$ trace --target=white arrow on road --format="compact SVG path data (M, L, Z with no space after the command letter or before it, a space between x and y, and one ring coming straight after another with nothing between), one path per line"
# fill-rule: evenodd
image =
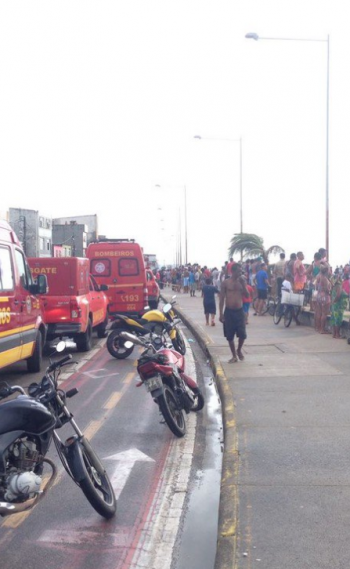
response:
M113 460L118 462L118 463L111 478L111 483L115 493L116 499L118 499L123 489L134 466L135 462L141 461L144 462L154 462L156 461L142 452L135 448L106 457L104 460Z

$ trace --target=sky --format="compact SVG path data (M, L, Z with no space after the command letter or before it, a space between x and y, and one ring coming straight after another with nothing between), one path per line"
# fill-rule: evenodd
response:
M349 262L350 248L347 238L350 175L349 144L350 116L350 43L347 36L348 16L346 0L215 0L191 0L35 1L0 2L0 161L1 215L10 207L31 208L48 217L98 214L100 235L135 238L147 253L156 253L161 263L174 263L181 239L183 261L187 236L187 261L219 266L226 260L231 237L240 231L240 177L242 173L243 231L260 235L266 246L282 245L288 255L301 250L310 263L317 248L325 246L326 174L326 147L327 37L330 36L329 173L330 235L330 259L333 265ZM318 41L247 40L245 34L253 31L262 37L325 40ZM240 167L240 138L242 138L242 171Z

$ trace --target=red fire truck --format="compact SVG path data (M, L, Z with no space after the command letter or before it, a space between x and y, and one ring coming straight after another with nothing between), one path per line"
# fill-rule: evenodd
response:
M89 351L92 346L92 331L96 330L99 337L104 337L106 327L108 323L108 299L103 291L107 290L106 286L99 286L89 273L89 262L88 258L66 257L56 258L29 258L28 261L34 278L45 273L48 281L48 293L41 299L44 312L44 318L48 327L47 340L49 341L56 337L70 336L76 343L79 351Z

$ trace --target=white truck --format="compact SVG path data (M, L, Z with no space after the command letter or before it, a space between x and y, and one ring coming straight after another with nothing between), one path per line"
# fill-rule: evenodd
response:
M159 266L156 255L154 254L144 254L144 259L146 267L147 268L151 269L153 271L158 269L160 267Z

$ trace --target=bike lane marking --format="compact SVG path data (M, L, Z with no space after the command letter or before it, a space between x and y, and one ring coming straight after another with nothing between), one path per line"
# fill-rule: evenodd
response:
M81 567L96 548L105 547L106 562L109 568L122 569L139 569L147 567L154 569L164 569L170 567L176 540L178 535L190 477L193 457L197 417L194 413L187 417L187 436L179 439L170 434L155 463L152 483L141 507L134 527L117 526L114 532L104 532L96 531L96 522L86 520L85 528L76 529L75 522L67 534L67 528L46 531L38 538L41 544L67 551L67 546L85 548L79 549L81 556L76 567ZM124 478L122 486L138 458L148 457L135 449L110 456L126 461L117 466L115 484L120 484L120 477ZM194 375L194 363L187 366L189 374ZM118 496L122 490L115 487Z
M90 529L89 527L84 530L77 530L73 528L69 530L65 529L61 529L47 530L42 533L38 540L40 542L55 544L87 545L91 542L94 546L94 540L98 542L99 547L125 547L129 545L130 533L125 531L121 532L119 526L116 533L110 532L100 532L94 531L94 524L92 524ZM110 477L117 501L124 488L136 462L154 462L156 461L136 448L131 449L106 457L102 460L112 460L116 462L114 472Z
M91 441L96 433L100 430L104 423L111 415L113 410L119 402L127 390L132 380L135 376L135 372L129 372L123 382L123 386L120 392L114 392L107 400L102 408L107 411L101 419L91 421L83 431L86 438ZM5 528L10 530L17 529L30 515L36 506L28 510L8 517L0 524L0 528ZM57 477L52 486L53 487L60 483L65 473L64 467L60 464L60 466ZM91 398L94 398L96 394L96 389L91 397L84 400L83 404L79 406L81 408L85 407L89 402ZM43 487L44 489L50 478L49 473L43 477ZM107 381L107 380L99 385L98 391L103 390ZM113 396L113 405L111 405L111 399ZM61 382L61 389L64 382ZM70 375L75 375L75 371ZM0 546L2 541L0 540ZM108 403L110 404L106 407Z
M135 376L136 376L136 372L134 371L128 373L123 381L123 383L130 383Z
M117 405L120 400L122 396L121 392L114 392L107 400L103 406L103 409L109 410L113 408Z
M118 499L124 488L134 466L136 462L140 461L145 462L155 462L155 460L151 458L144 453L135 448L134 448L104 458L103 460L110 460L117 461L117 464L111 477L111 483L115 493L116 499Z
M154 483L147 502L143 510L140 522L124 559L117 564L116 569L144 569L145 567L155 569L165 569L170 567L176 540L178 535L189 483L192 465L196 432L197 417L194 413L187 416L187 434L181 439L176 438L170 439L163 461L154 477ZM196 371L193 353L186 339L187 346L186 357L186 372L192 377L196 377Z
M139 511L136 524L131 528L117 527L115 532L101 533L95 530L96 522L89 522L87 527L78 532L66 541L65 528L56 532L57 543L50 541L53 535L42 540L42 545L51 543L51 547L63 548L66 552L65 543L72 543L78 539L80 544L92 541L91 546L111 545L109 552L111 556L108 567L118 567L129 568L154 567L163 569L170 566L174 547L179 528L187 491L193 457L196 421L196 414L190 414L187 421L188 431L187 436L181 439L174 438L169 431L168 438L158 455L152 484L149 488L149 492L144 495L144 500ZM80 551L76 560L76 567L80 567L83 560L90 553ZM189 375L194 375L194 366L190 365L191 357L187 357L187 368ZM117 549L122 558L116 559L117 552L113 547ZM130 374L128 381L130 383L135 374ZM122 391L126 390L126 384Z

